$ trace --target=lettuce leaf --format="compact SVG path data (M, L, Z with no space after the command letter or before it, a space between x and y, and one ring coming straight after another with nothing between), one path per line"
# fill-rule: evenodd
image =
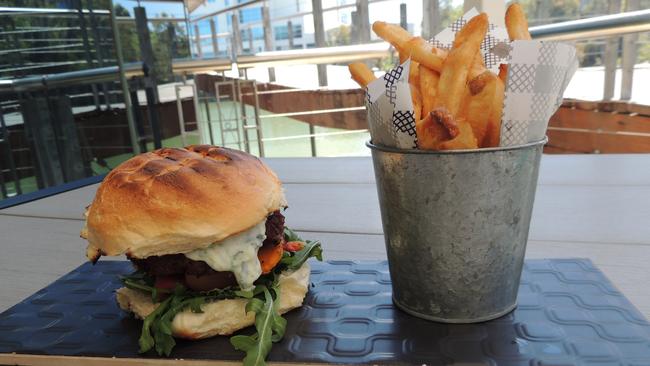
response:
M322 247L319 241L304 241L292 230L285 228L284 236L286 241L300 241L305 243L304 248L295 253L285 252L281 261L270 273L262 276L257 280L255 289L251 291L243 291L237 287L213 290L206 292L196 292L179 285L173 291L157 289L153 286L154 280L141 271L121 278L126 287L149 293L156 302L161 292L169 296L160 303L156 309L144 319L139 344L141 353L147 352L153 349L160 355L169 356L176 343L172 335L171 325L175 315L187 309L198 313L202 312L201 306L210 302L225 299L242 298L247 299L246 311L255 313L255 333L249 336L243 335L234 335L230 340L233 347L246 353L243 361L245 366L257 366L266 365L265 360L272 347L272 343L278 342L283 338L286 327L286 320L280 316L278 311L280 298L279 277L282 272L298 270L311 256L322 262Z

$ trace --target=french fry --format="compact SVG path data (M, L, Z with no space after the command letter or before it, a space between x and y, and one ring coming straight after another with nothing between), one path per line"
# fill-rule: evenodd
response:
M410 57L414 61L418 62L428 68L438 72L442 70L443 64L448 54L447 50L437 48L432 45L420 37L412 37L402 28L396 25L378 21L373 24L373 31L381 38L390 43L397 49L399 56L400 64ZM476 71L473 71L471 75L476 76L485 71L485 67L482 63L481 57L481 64L476 66Z
M349 71L353 80L358 83L361 88L365 88L369 83L376 79L374 73L368 68L366 64L359 62L355 63L348 64Z
M463 119L458 119L457 122L459 132L457 136L451 140L442 142L439 146L439 150L448 150L471 149L477 149L478 147L477 140L473 133L472 126L468 122Z
M412 60L410 65L409 74L409 83L410 83L412 87L419 88L420 80L420 66L418 62Z
M475 137L479 146L483 147L486 136L488 132L489 124L489 120L494 104L495 94L497 90L497 84L499 84L498 77L490 71L486 71L468 82L468 87L469 93L468 102L462 112L462 116L471 126Z
M487 69L485 65L484 60L480 52L480 50L474 57L474 59L470 70L468 76L468 82L472 79L478 76L486 71Z
M439 49L430 44L420 37L412 37L404 44L403 49L408 52L411 58L426 67L435 71L440 71L447 56L447 51Z
M439 150L441 143L448 141L458 136L459 132L458 125L449 112L443 108L438 108L433 111L420 120L417 120L416 125L416 132L418 140L419 149L432 150Z
M381 21L375 21L372 26L373 31L381 38L390 43L398 52L400 63L401 64L407 60L410 56L411 51L405 47L407 42L412 38L411 34L398 25L388 23Z
M493 105L488 120L488 125L486 135L481 147L498 147L500 143L501 120L502 116L504 99L504 91L505 87L503 82L496 82L495 87L494 96L492 100Z
M387 41L398 50L401 64L410 57L411 66L408 78L416 123L416 130L419 147L423 149L435 150L474 149L480 147L493 147L499 145L500 133L507 65L501 65L498 76L487 69L480 51L480 46L487 32L488 22L486 13L481 13L473 18L457 33L451 50L438 49L420 37L411 37L408 32L396 25L383 22L373 22L373 30L383 39ZM508 9L506 20L510 39L530 39L525 16L521 7L514 3ZM356 81L364 87L375 77L369 78L366 66L351 64L350 71Z
M468 77L468 81L476 77L481 74L487 70L482 56L479 50L473 60L473 62ZM468 27L463 27L456 35L453 43L453 47L458 47L465 42L466 42L471 35L474 28Z
M528 24L526 16L521 5L517 3L513 3L507 8L505 16L505 20L506 26L510 40L530 40L531 36L528 30Z
M422 107L423 99L419 89L415 86L414 85L410 85L411 94L412 102L413 102L414 114L415 121L417 121L421 119L422 113Z
M398 53L399 64L403 64L410 56L410 51L406 49L405 48L406 43L403 43L398 46L394 46Z
M464 41L460 44L454 46L445 60L438 85L437 102L436 106L446 108L453 116L457 116L461 105L466 86L466 82L470 69L488 28L488 19L486 13L481 13L470 20L464 27L463 33L466 34Z
M399 50L403 49L404 44L413 37L409 33L398 25L394 24L387 23L382 21L375 21L372 26L373 31L381 38L388 42L392 45Z
M498 76L502 81L505 85L506 82L508 70L508 65L506 64L500 64L499 67L499 72Z
M431 113L435 107L436 103L436 97L438 89L438 83L440 75L436 72L426 67L420 66L420 75L419 86L420 92L422 96L422 115L426 115Z

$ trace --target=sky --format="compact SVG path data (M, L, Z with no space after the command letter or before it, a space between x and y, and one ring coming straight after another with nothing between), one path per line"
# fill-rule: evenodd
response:
M148 17L152 17L160 14L164 12L171 16L176 17L183 17L183 6L179 3L153 2L146 1L142 1L141 5L146 8ZM131 0L114 0L114 4L120 4L125 8L129 10L130 14L133 15L133 7L137 6L137 1Z

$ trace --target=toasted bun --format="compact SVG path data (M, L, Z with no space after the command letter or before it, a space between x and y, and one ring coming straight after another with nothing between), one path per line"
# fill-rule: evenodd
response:
M98 188L95 198L86 213L86 226L80 234L89 240L87 252L88 259L95 261L102 255L118 255L125 254L137 258L159 255L183 253L202 248L248 229L264 220L268 215L286 205L280 181L274 173L256 157L241 151L206 145L198 145L185 148L165 148L138 155L121 164L109 173Z
M199 339L219 335L227 335L254 324L254 314L245 312L247 300L240 298L236 299L220 300L202 306L203 313L193 313L187 310L177 314L172 321L172 332L175 337L190 339ZM279 312L282 314L301 306L308 289L310 271L309 266L306 262L302 267L292 273L283 273L279 278L280 296ZM143 319L159 305L153 303L150 296L140 291L121 287L117 292L116 296L119 306L123 309L134 313L137 318Z

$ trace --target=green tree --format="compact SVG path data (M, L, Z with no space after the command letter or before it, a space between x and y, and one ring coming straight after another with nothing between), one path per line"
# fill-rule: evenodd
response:
M180 58L189 57L189 47L184 26L176 22L171 21L169 22L157 22L153 24L153 28L150 35L156 64L155 68L159 81L169 81L173 80L171 61L175 58ZM163 13L158 17L163 18L168 18L169 14Z
M441 25L440 29L446 28L448 26L453 22L464 14L463 9L463 5L461 4L454 6L451 0L440 0L440 7L439 5L440 13L440 19Z
M638 45L639 45L638 52L637 62L641 63L646 62L650 62L650 34L647 32L639 34Z
M124 60L124 62L137 62L140 58L140 53L138 37L135 25L135 22L118 22L118 29L120 37L120 41ZM115 16L122 17L130 17L131 15L129 11L118 3L114 8Z
M351 44L351 26L346 25L342 25L337 28L332 29L327 31L326 37L327 41L327 46L334 46L347 45Z

